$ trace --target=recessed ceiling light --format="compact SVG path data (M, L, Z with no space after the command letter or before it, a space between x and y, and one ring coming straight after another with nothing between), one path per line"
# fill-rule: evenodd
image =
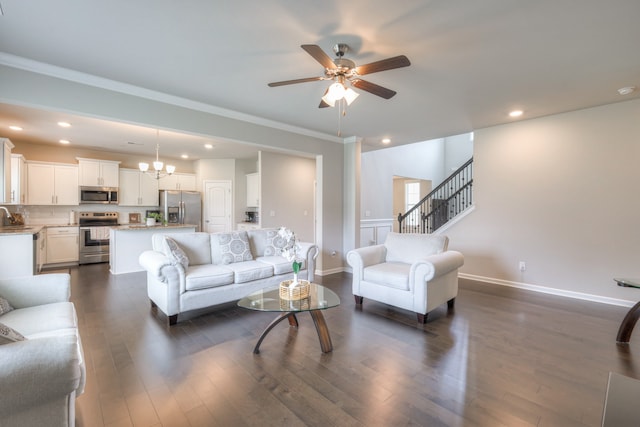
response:
M71 124L69 122L59 121L57 124L61 127L66 127L64 128L71 127Z
M16 131L22 131L23 129L23 128L19 126L12 125L8 127L11 128L9 129Z
M511 111L509 114L510 117L520 117L523 113L523 111L521 110L513 110L515 111Z
M183 159L187 159L190 157L186 154L182 154L181 156Z
M213 147L213 145L211 144L206 144L203 146L207 149L212 149Z
M382 143L385 144L389 144L391 141L391 139L389 138L384 138L383 140L382 138Z
M58 141L62 144L70 144L70 141L68 140L62 139Z
M634 86L627 86L629 87L625 87L618 89L618 93L621 95L627 95L633 93L636 89L636 87Z

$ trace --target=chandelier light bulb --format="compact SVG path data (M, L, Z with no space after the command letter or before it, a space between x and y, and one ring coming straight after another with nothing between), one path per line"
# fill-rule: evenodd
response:
M145 162L141 162L140 161L139 166L140 171L145 172L147 172L149 168L149 164Z

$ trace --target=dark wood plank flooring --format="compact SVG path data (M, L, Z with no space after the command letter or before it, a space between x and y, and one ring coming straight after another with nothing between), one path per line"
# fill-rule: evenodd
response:
M419 325L414 314L365 299L362 309L353 304L349 274L338 274L317 279L340 295L343 305L324 312L334 346L333 353L322 354L311 317L307 313L297 316L301 326L296 330L283 321L264 339L259 356L252 353L257 338L275 314L246 311L231 303L185 316L176 326L168 327L165 315L152 312L146 294L144 273L110 276L106 263L72 268L72 299L77 309L87 365L87 387L76 403L76 426L403 426L600 426L609 370L640 379L640 330L628 346L615 345L615 335L627 308L574 300L461 279L455 310L448 314L446 304L430 314L427 325Z

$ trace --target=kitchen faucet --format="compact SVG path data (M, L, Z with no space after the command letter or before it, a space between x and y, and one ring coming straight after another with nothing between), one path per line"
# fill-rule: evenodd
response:
M0 206L0 209L4 210L6 214L6 216L10 221L12 224L14 221L13 215L8 211L8 209L6 207ZM0 221L0 225L2 224Z

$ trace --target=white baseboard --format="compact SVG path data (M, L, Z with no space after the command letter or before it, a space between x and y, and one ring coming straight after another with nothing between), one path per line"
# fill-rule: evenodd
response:
M522 289L548 294L583 300L619 306L632 307L636 302L621 299L606 297L590 294L553 288L542 286L510 281L462 273L458 273L460 278L505 286Z
M350 269L348 270L343 267L332 268L334 269L324 270L316 270L314 274L320 276L324 276L337 273L346 272L351 272Z

